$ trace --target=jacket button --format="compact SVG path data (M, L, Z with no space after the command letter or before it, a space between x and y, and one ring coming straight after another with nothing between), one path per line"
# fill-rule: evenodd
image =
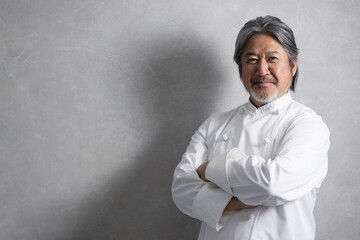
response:
M222 136L224 141L226 141L230 138L226 135L224 135Z

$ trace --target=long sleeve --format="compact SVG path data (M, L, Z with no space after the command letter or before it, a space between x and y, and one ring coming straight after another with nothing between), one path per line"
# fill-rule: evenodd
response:
M318 116L307 117L299 117L288 126L285 132L277 141L279 141L277 154L274 159L266 159L259 155L244 156L241 149L232 149L227 153L223 155L222 159L217 159L217 161L222 161L226 164L210 163L206 171L206 178L224 189L231 189L235 196L246 204L252 205L276 206L302 197L314 189L319 188L327 172L327 153L329 146L329 132L326 126ZM224 188L224 181L228 184Z
M179 164L175 169L172 187L172 196L175 204L183 213L207 223L211 227L218 231L223 227L226 221L230 216L231 213L224 213L223 210L231 199L232 195L224 191L213 183L207 183L201 180L195 170L204 162L208 161L208 150L205 138L206 138L207 121L205 122L193 136L189 145Z

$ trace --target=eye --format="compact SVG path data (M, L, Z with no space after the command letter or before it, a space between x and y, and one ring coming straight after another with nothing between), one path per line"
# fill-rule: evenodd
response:
M249 58L248 60L247 58L247 63L252 64L257 62L257 59L255 58Z
M268 59L269 62L274 62L278 60L279 59L275 56L270 56Z

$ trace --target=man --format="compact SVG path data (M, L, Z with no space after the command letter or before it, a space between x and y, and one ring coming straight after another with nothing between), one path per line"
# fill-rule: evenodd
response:
M279 19L271 16L264 16L247 22L241 30L236 41L234 59L238 65L241 79L250 97L247 103L226 113L216 114L207 119L193 136L189 145L179 164L175 170L172 191L174 202L182 212L203 222L198 239L215 240L235 239L240 240L309 240L315 238L315 226L313 211L317 192L327 172L327 153L329 146L329 131L319 115L310 109L292 99L289 90L295 90L298 73L297 61L298 51L292 30Z

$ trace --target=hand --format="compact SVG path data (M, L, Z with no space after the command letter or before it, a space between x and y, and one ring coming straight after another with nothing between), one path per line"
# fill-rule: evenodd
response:
M254 208L258 206L250 206L243 203L237 198L236 197L232 197L232 198L228 204L225 208L224 211L238 210L250 208Z
M199 176L202 180L206 182L211 182L205 178L205 173L208 163L209 162L205 162L203 163L197 168L197 172Z

